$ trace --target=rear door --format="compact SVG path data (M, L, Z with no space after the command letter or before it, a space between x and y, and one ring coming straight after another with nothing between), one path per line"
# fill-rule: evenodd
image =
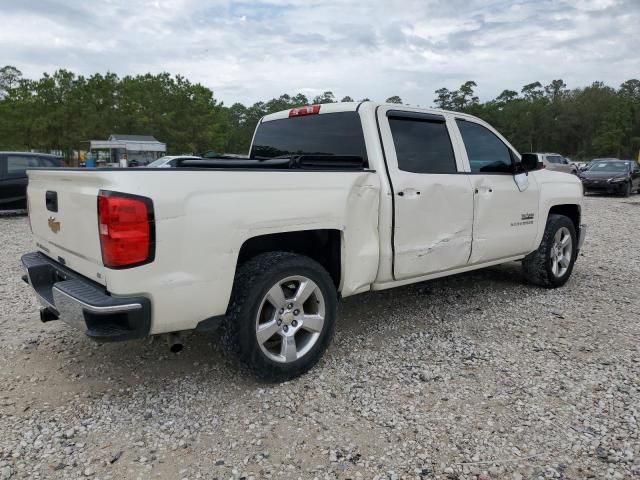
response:
M473 245L469 264L476 264L499 260L527 253L532 250L539 220L538 209L539 191L533 175L527 175L528 186L519 188L514 177L514 168L517 157L513 150L493 131L481 123L465 118L457 118L456 122L464 148L464 157L468 161L474 197Z
M378 108L378 119L383 146L393 190L394 217L393 234L394 262L394 279L400 280L448 270L466 265L471 251L473 215L473 197L470 181L461 169L449 131L451 118L444 114L431 114L414 111L400 110L388 106Z
M27 180L26 169L40 166L33 155L8 153L3 156L2 163L2 184L0 196L0 208L7 209L21 209L26 208L26 196Z

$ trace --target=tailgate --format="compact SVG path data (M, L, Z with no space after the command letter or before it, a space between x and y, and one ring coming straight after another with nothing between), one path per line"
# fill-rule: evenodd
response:
M46 255L78 273L104 285L105 281L105 271L102 261L98 228L97 201L98 191L107 185L107 177L98 170L28 170L29 179L28 192L30 221L37 249Z

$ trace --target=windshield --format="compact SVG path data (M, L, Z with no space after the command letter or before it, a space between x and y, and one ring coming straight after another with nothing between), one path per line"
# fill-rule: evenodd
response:
M612 172L623 173L628 171L629 167L628 163L620 161L600 161L591 165L588 171L597 172Z
M256 132L250 155L251 159L267 159L291 155L336 156L361 158L366 166L366 151L360 118L357 112L338 112L340 113L318 114L268 121L261 123Z
M147 167L158 167L163 165L163 164L171 159L171 157L165 156L163 157L161 157L152 162L147 165Z

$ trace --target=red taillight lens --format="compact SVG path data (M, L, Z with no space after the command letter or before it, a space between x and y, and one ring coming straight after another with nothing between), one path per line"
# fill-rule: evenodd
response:
M292 109L289 113L289 117L306 116L304 115L318 114L320 110L320 105L312 105L308 106L300 107Z
M154 257L155 247L153 206L151 200L145 197L121 194L112 192L100 192L98 199L99 234L100 238L103 264L109 268L121 268L135 266L151 262Z

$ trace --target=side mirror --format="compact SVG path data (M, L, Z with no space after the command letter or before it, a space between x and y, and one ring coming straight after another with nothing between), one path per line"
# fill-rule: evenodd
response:
M538 158L536 154L528 153L524 153L521 157L521 163L526 171L533 171L538 169Z

